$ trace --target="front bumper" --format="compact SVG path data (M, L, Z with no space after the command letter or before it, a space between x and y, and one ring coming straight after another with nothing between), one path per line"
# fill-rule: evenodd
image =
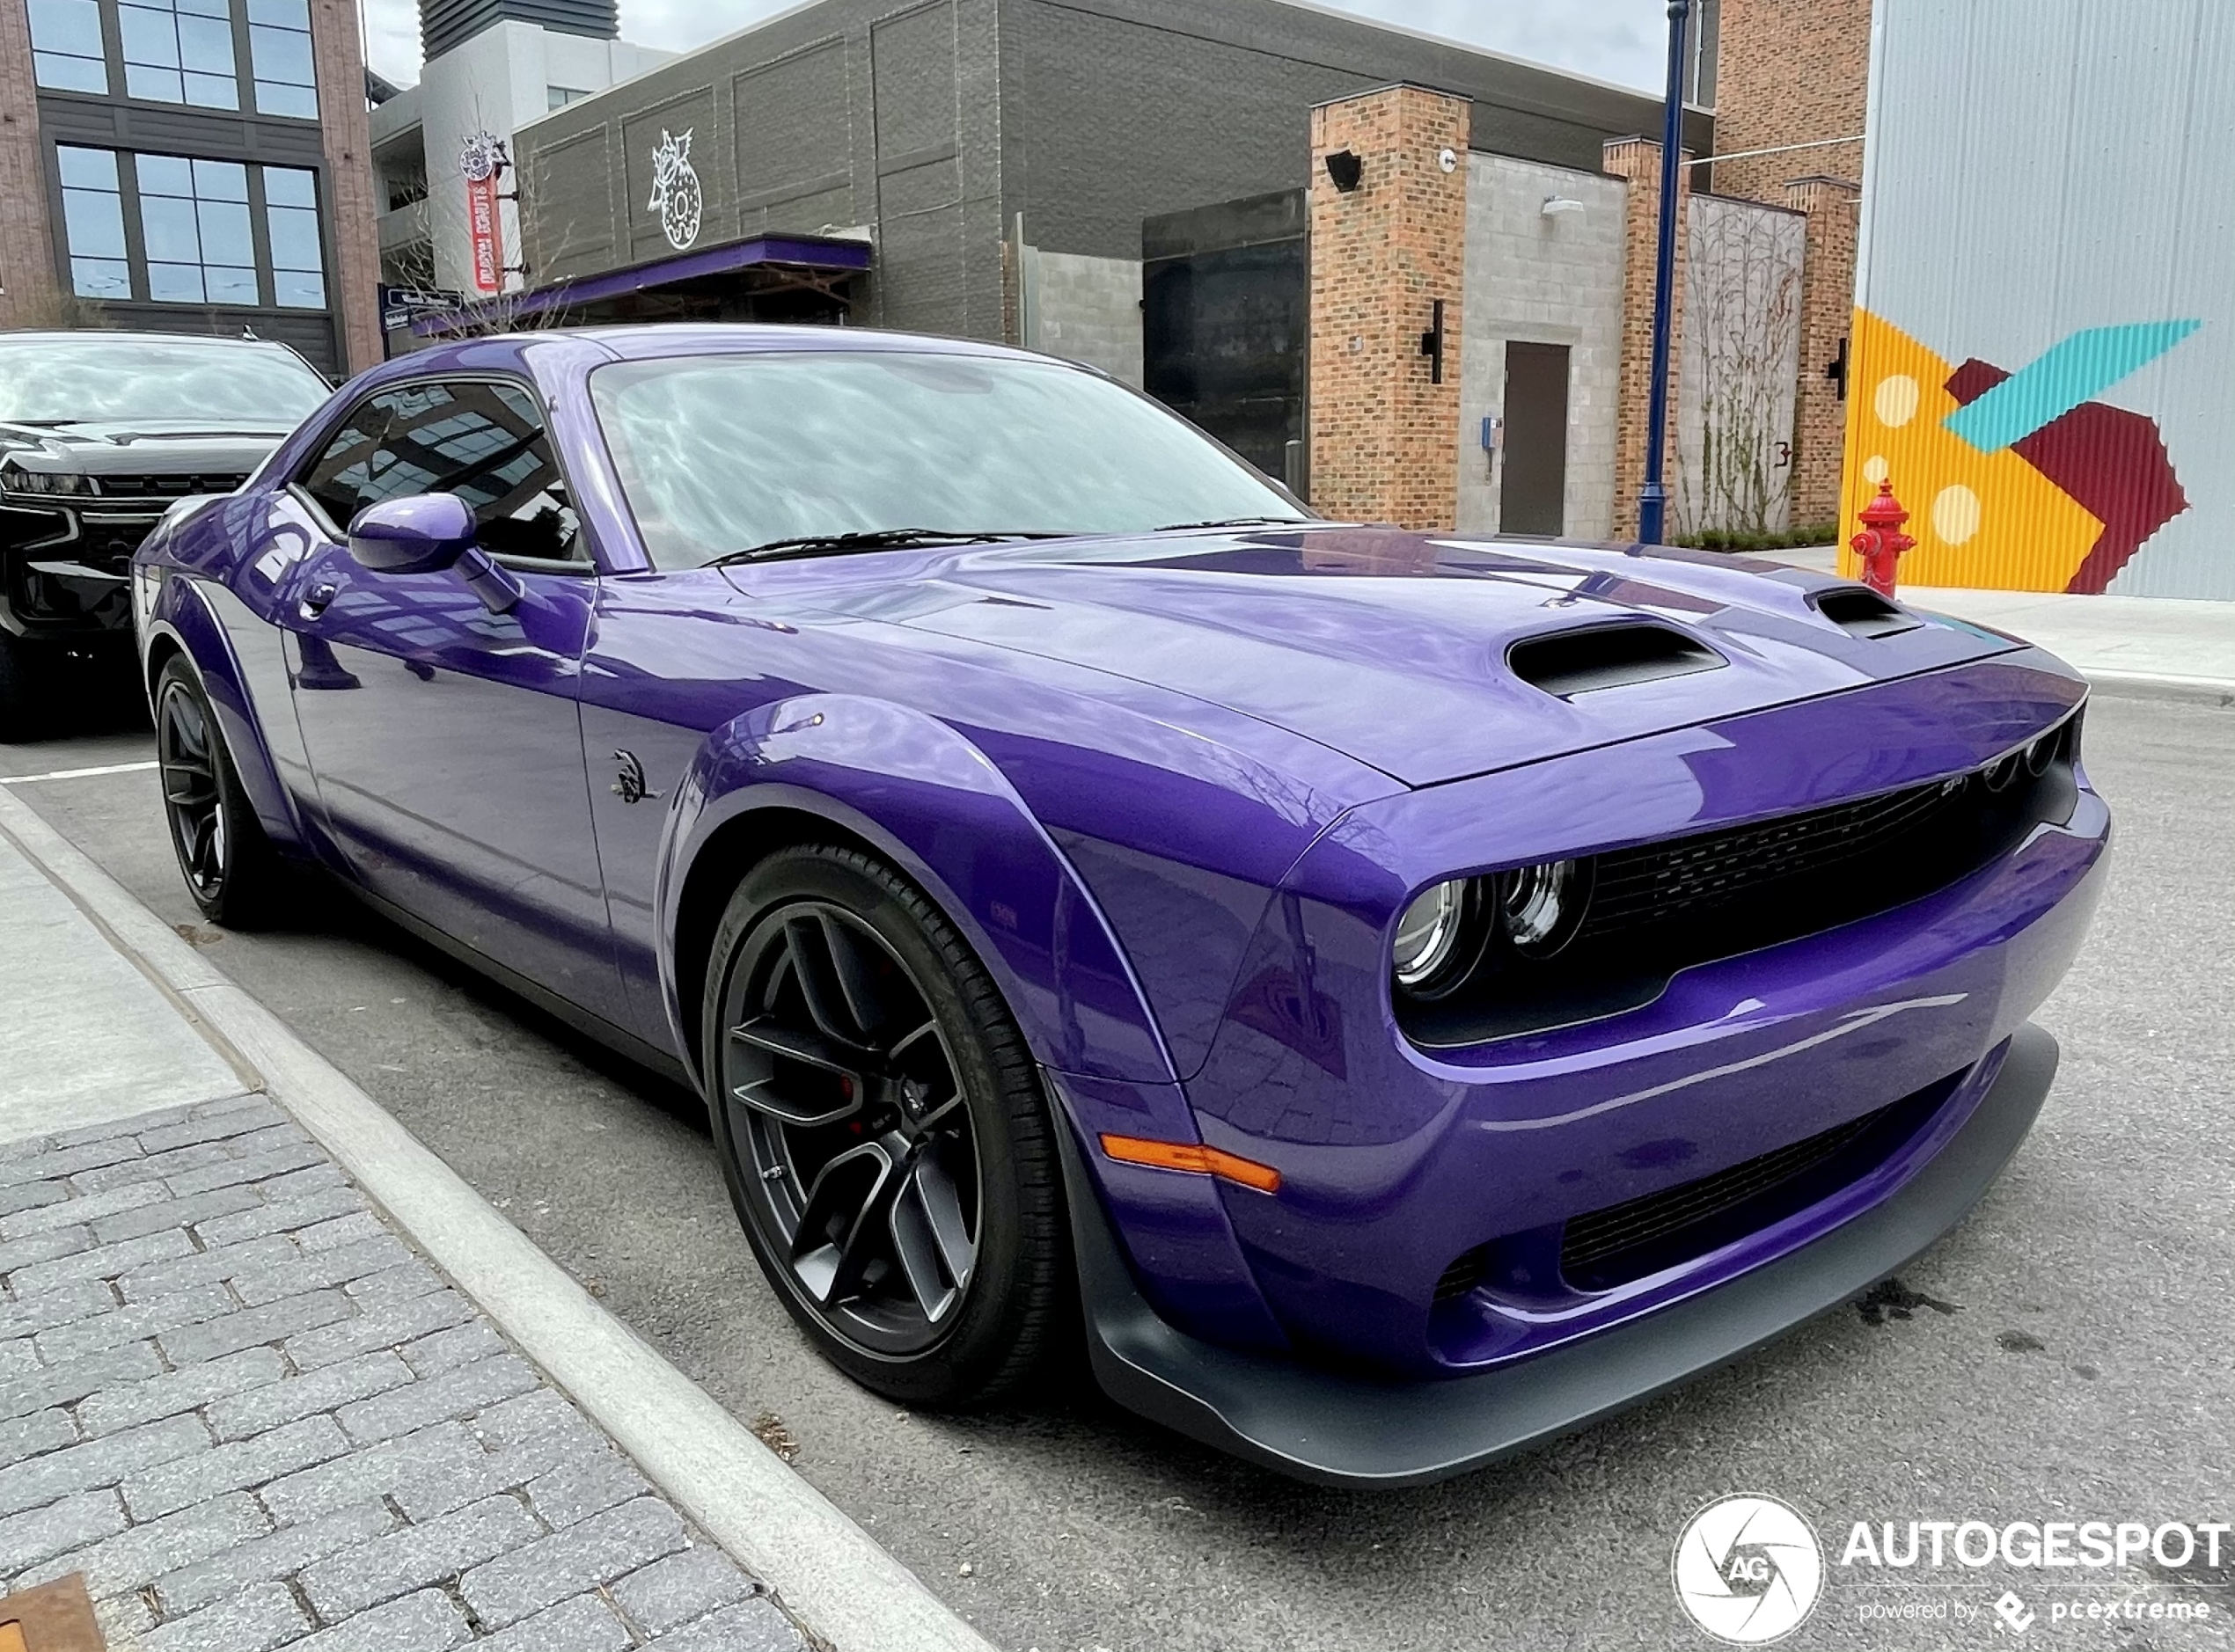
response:
M1796 1249L1712 1289L1535 1356L1467 1377L1406 1382L1374 1380L1215 1345L1176 1328L1150 1307L1135 1283L1070 1130L1059 1129L1092 1364L1103 1388L1122 1404L1181 1433L1301 1480L1347 1488L1401 1487L1446 1479L1561 1435L1740 1356L1897 1270L1953 1226L1983 1195L2029 1130L2055 1077L2058 1049L2049 1034L2028 1023L1978 1065L1968 1080L1984 1087L1968 1118L1899 1188L1865 1211Z

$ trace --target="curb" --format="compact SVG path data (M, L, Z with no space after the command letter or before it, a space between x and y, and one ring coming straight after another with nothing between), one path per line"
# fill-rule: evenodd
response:
M398 1225L686 1516L778 1594L794 1616L840 1652L995 1652L986 1641L719 1404L586 1292L570 1276L355 1084L209 962L21 800L0 785L0 829L180 1011L244 1078L296 1118Z
M2235 679L2087 670L2084 674L2094 691L2114 698L2180 701L2225 707L2235 706Z

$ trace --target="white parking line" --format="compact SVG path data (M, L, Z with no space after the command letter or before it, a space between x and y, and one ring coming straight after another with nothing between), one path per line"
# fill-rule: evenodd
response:
M38 774L0 776L0 786L84 778L153 770L160 766L155 759L130 763L50 771Z

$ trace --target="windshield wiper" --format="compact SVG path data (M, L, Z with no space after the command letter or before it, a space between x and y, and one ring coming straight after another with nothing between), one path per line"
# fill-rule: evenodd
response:
M1164 524L1154 530L1160 532L1190 530L1230 528L1266 525L1300 526L1313 519L1308 518L1252 515Z
M1022 530L951 530L916 527L802 536L773 541L716 556L703 566L716 567L786 558L848 553L854 552L906 547L991 543L1009 539L1041 539L1069 537L1060 532Z

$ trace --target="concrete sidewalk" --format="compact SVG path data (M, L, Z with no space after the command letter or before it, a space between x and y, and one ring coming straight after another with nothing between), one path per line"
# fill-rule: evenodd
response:
M0 787L0 1579L10 1590L82 1573L110 1646L163 1652L429 1652L470 1643L497 1652L803 1652L810 1645L989 1652L986 1643L733 1419L614 1319L422 1146Z
M1911 607L1992 627L2032 640L2074 666L2106 691L2152 694L2235 705L2235 602L1936 588L1903 584L1898 597ZM1837 572L1837 548L1827 545L1762 554L1761 559L1825 573Z

